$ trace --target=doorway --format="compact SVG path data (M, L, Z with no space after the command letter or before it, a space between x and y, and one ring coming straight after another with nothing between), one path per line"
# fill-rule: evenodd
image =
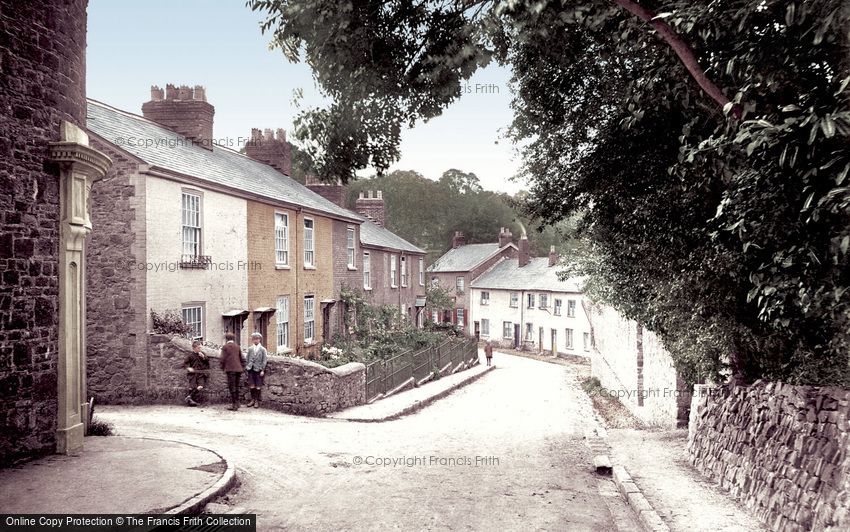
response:
M551 353L552 357L557 356L557 334L556 329L551 329Z

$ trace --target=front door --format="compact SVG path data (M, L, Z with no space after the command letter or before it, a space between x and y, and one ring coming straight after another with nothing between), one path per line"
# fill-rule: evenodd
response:
M515 349L519 350L520 340L521 342L520 329L520 324L516 323L518 324L514 324L514 349Z
M474 321L474 333L476 340L476 341L480 341L480 325L479 321Z
M538 346L538 350L539 352L543 352L544 329L543 327L539 327L539 336L538 334L539 339Z
M551 329L551 352L552 356L557 356L557 334L556 329Z

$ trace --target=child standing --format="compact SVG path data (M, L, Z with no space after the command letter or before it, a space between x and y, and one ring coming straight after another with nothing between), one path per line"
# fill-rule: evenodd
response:
M225 333L226 344L221 348L221 354L220 365L222 370L226 372L229 392L231 397L231 406L227 409L235 411L239 409L239 387L241 375L244 370L239 346L235 341L236 336L232 333Z
M188 405L193 407L198 405L202 400L203 390L206 386L209 374L210 364L209 360L202 350L202 345L200 341L196 340L192 343L192 352L188 354L184 362L184 367L186 368L190 389L189 394L185 397L185 401Z
M486 360L486 365L491 367L491 363L493 354L493 347L491 341L487 341L484 349Z
M251 397L251 401L245 406L258 408L261 400L261 391L264 379L264 372L267 362L267 350L261 344L262 336L258 331L252 334L252 345L248 348L246 356L246 368L248 375L249 386Z

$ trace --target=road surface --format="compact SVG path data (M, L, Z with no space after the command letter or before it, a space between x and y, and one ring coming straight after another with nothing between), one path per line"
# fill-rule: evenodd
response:
M577 387L572 367L496 353L496 370L415 414L385 423L362 423L287 415L262 409L225 410L221 405L194 409L182 406L100 407L97 416L114 424L120 435L169 438L209 447L235 461L241 485L227 497L227 503L258 514L258 530L596 530L636 530L635 522L610 480L595 476L583 435L590 422L589 401Z

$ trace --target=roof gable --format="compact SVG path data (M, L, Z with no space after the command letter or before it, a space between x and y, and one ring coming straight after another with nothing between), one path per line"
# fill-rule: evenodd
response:
M443 272L461 272L470 271L503 249L498 243L485 243L481 244L468 244L451 249L443 255L428 268L428 271L436 273ZM504 247L515 247L512 243Z

